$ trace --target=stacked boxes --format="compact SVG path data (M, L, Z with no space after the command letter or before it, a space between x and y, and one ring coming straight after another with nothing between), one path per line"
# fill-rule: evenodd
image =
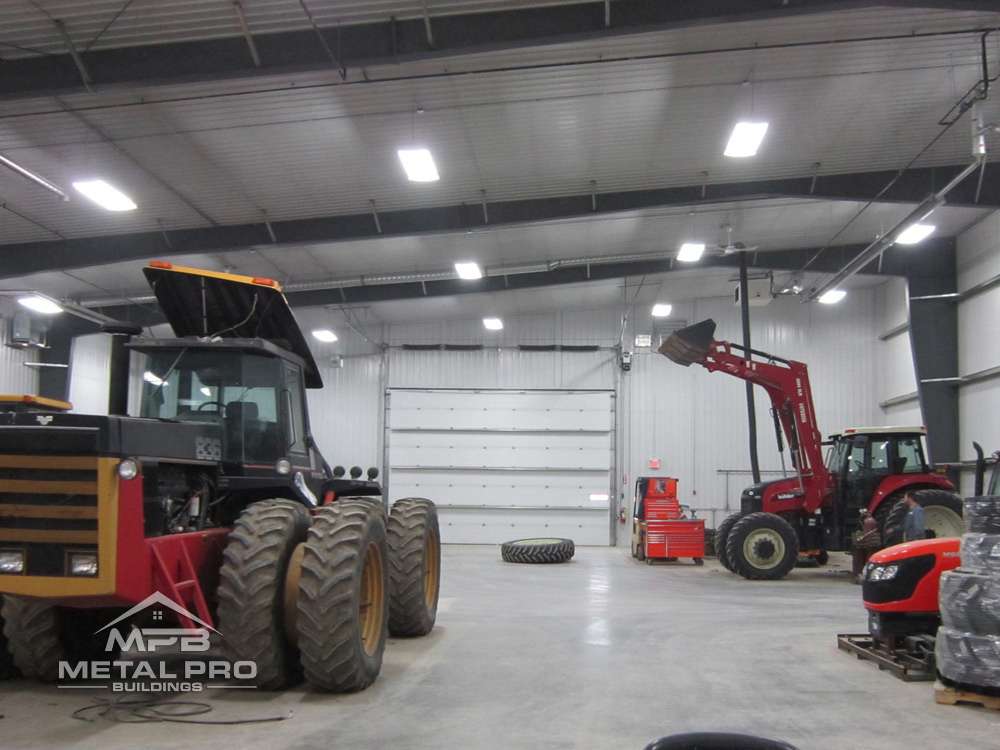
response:
M949 681L974 688L1000 689L1000 497L979 497L966 499L964 511L967 528L961 543L961 568L942 574L939 595L942 624L936 639L936 659L939 673Z

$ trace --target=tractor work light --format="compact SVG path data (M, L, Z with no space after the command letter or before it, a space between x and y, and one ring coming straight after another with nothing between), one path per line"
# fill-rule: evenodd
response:
M25 557L23 551L15 550L0 550L0 574L19 575L24 573L25 565Z
M139 473L138 463L134 459L126 458L121 461L118 466L118 475L121 479L128 480L134 479Z
M69 553L69 571L70 575L75 576L92 577L97 575L98 571L98 562L96 553Z
M291 462L285 458L281 458L276 462L275 467L276 472L280 475L287 475L291 473L292 467Z

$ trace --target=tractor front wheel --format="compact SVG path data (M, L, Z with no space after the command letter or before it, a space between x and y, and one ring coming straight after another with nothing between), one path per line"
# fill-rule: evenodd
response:
M294 641L296 635L287 628L286 595L286 580L294 570L297 547L305 541L311 518L305 507L291 500L274 499L256 502L247 507L237 520L228 538L220 575L218 616L225 649L232 660L252 661L257 665L256 686L268 690L281 689L296 681L300 672ZM292 574L292 589L297 585Z
M790 524L778 515L762 512L755 512L742 517L732 528L727 539L727 557L735 572L747 579L756 580L773 580L782 578L789 573L797 561L799 548L797 534Z
M78 661L115 659L117 653L108 653L103 650L104 639L94 634L103 622L100 614L105 610L73 610L57 607L44 601L8 596L3 601L2 617L8 649L14 664L23 676L47 682L59 681L59 663L63 661L73 663Z
M728 517L721 522L717 528L714 539L714 544L717 558L724 568L733 573L733 568L727 553L727 543L728 537L734 525L742 516L738 513Z
M387 525L389 598L389 632L394 636L424 636L434 628L438 603L441 559L439 524L435 505L432 501L420 498L408 498L397 501L392 507Z
M335 503L317 510L304 548L299 585L297 626L299 647L306 678L316 688L333 692L351 692L364 689L374 682L380 672L387 635L388 613L388 593L386 528L383 511L369 503Z

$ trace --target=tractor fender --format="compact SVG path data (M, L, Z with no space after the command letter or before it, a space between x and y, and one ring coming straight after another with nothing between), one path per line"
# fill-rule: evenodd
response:
M870 501L868 508L871 513L875 513L876 509L889 497L895 495L902 496L905 492L929 489L939 489L955 493L956 489L947 478L939 474L925 473L907 475L894 475L886 477L878 486Z

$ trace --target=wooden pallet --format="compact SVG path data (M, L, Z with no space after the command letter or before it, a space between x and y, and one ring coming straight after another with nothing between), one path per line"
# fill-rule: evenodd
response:
M955 688L944 685L940 682L936 682L934 687L935 693L935 699L937 703L946 705L967 704L978 705L991 710L1000 711L1000 696L985 695L968 690Z

